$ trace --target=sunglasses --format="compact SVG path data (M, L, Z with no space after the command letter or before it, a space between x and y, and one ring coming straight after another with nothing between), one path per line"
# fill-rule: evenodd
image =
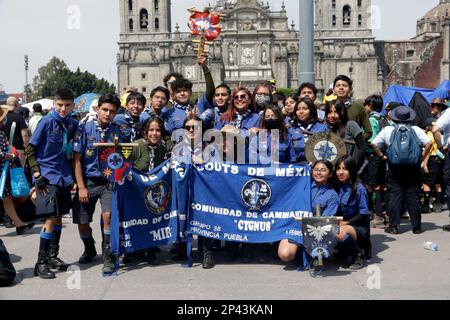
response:
M184 127L186 128L185 129L189 131L192 131L190 130L194 131L194 130L199 128L199 126L197 125L190 126L188 125Z
M247 95L243 94L241 95L236 95L232 97L236 100L243 100L247 99Z

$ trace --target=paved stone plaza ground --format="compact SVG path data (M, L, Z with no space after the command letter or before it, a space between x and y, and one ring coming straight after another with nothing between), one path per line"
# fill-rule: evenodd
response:
M40 227L36 226L32 232L18 237L13 229L0 228L0 236L6 244L18 273L15 283L12 287L0 289L0 299L161 299L165 300L208 299L218 300L277 299L389 299L450 299L450 233L443 231L441 226L449 222L448 211L443 213L423 215L423 228L425 232L420 235L413 235L408 220L404 220L401 228L402 234L390 235L381 230L372 229L373 257L365 269L351 272L332 263L321 278L312 278L308 272L298 272L292 267L287 267L275 259L266 264L244 264L240 262L229 264L223 263L223 254L219 252L216 267L209 270L203 270L199 260L195 261L191 269L181 267L178 263L172 262L166 246L158 256L160 264L155 266L140 264L121 269L118 276L102 278L101 273L102 262L99 255L93 264L81 266L81 273L58 273L55 280L43 280L33 276L33 268L36 261ZM82 243L78 236L76 226L65 218L60 257L64 260L77 266L77 262L82 250ZM426 251L422 246L423 241L435 241L439 246L439 252ZM95 235L99 239L99 227L94 225ZM96 249L100 252L100 240ZM73 277L80 275L79 282Z

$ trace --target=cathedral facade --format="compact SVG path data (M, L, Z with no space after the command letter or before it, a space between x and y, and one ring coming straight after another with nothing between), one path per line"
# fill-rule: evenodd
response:
M259 82L269 79L276 79L279 87L298 87L298 68L299 46L298 33L293 22L289 23L289 18L284 3L279 3L279 11L274 11L269 5L257 0L218 0L210 10L222 13L222 34L209 48L209 65L216 84L225 83L233 87L240 83L252 89ZM175 30L171 30L171 10L185 10L187 8L173 7L170 0L120 0L120 12L121 28L118 59L118 87L121 91L130 86L134 87L148 96L152 88L162 84L163 77L168 73L173 71L181 73L194 84L193 92L203 92L205 88L203 73L200 67L196 65L196 54L192 36L188 33L181 33L177 24ZM326 92L329 86L338 74L348 74L354 81L354 98L363 99L371 94L382 93L392 72L392 61L389 61L390 43L375 41L371 31L370 0L315 0L315 61L316 85L321 93ZM189 15L186 10L186 21ZM293 16L299 13L288 13Z

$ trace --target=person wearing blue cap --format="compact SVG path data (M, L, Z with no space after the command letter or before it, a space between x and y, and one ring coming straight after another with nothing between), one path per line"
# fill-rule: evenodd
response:
M402 204L405 203L410 215L414 234L418 234L422 233L419 193L421 185L421 170L424 165L424 159L429 152L432 146L432 141L421 128L409 125L416 117L416 113L410 108L403 105L400 105L392 110L390 116L395 125L385 127L375 138L372 142L372 146L377 156L384 161L388 160L388 169L386 183L389 193L390 207L389 226L385 228L385 232L398 235L401 216ZM388 157L380 150L385 147L387 148L386 153ZM417 159L409 156L417 154ZM399 149L399 145L408 150Z

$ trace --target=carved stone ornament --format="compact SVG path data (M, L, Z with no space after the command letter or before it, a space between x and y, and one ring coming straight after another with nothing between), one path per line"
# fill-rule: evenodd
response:
M254 64L254 59L255 51L253 48L247 47L248 48L243 48L242 52L241 59L243 65L250 65Z

